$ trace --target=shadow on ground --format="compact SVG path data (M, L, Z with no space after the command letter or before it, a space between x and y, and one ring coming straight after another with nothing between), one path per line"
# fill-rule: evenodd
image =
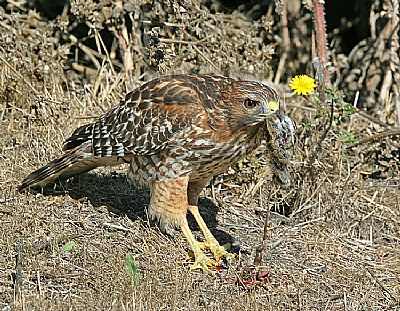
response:
M81 201L87 201L94 207L106 207L109 212L122 216L125 215L133 221L140 219L145 222L149 222L152 226L157 224L153 221L149 221L147 211L150 197L148 189L140 189L136 188L127 181L125 174L118 174L112 171L111 174L104 174L88 173L77 176L71 179L67 182L63 181L45 187L42 191L43 195L50 196L68 195L75 200ZM203 197L199 199L199 210L207 225L212 233L222 245L227 244L233 245L234 240L232 236L226 232L217 228L218 224L216 217L218 211L218 207L214 202L207 198ZM190 228L194 231L201 231L190 212L188 218ZM234 249L230 251L237 252L240 250Z

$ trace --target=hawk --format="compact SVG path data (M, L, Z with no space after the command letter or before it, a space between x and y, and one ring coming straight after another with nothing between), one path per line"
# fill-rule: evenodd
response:
M289 182L286 174L287 142L293 140L294 124L290 118L279 113L278 94L272 87L254 81L239 81L222 76L200 75L174 75L161 77L146 83L126 96L118 105L110 109L93 123L79 127L64 144L62 156L30 174L19 186L20 191L33 187L42 187L58 179L65 179L101 166L129 163L127 176L138 187L147 186L150 190L149 216L158 221L161 230L165 231L175 227L180 228L195 256L195 261L190 269L201 269L210 274L223 256L229 259L231 255L219 243L207 227L199 212L197 205L200 192L210 181L212 177L223 172L230 166L258 147L263 139L268 139L269 153L278 176L284 182ZM197 242L189 228L186 216L188 211L193 215L204 235L205 243ZM208 248L213 254L215 260L204 255L203 248Z

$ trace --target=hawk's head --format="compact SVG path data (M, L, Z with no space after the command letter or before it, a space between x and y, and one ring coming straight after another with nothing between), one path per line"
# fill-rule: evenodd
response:
M228 90L224 91L223 98L224 114L232 131L234 132L241 129L260 125L265 119L266 117L275 113L279 110L279 98L275 90L269 86L258 82L250 81L238 81L233 83L232 87Z

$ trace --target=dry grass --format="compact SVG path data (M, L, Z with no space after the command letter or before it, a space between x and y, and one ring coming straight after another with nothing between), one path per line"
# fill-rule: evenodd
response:
M125 80L104 63L95 80L89 82L70 70L64 71L66 59L58 43L50 40L46 34L50 27L32 12L1 22L12 24L0 37L0 42L7 43L0 48L0 224L0 306L2 310L106 310L400 310L400 197L397 153L400 147L397 136L385 137L377 142L367 142L355 150L349 150L347 160L333 152L324 157L313 167L314 177L305 173L306 151L298 150L294 164L294 187L288 190L273 190L268 244L264 253L263 270L269 271L269 280L249 286L242 285L249 277L247 272L253 261L256 248L261 238L267 209L268 184L253 192L260 176L259 166L263 161L257 157L245 161L222 176L216 178L214 184L205 190L200 204L202 213L213 232L222 243L230 242L238 255L238 262L223 270L215 277L189 271L190 258L185 240L179 232L172 237L164 235L148 221L145 209L148 203L148 191L135 189L127 183L123 167L97 170L37 194L31 193L18 194L16 187L26 174L60 154L60 144L76 127L89 121L86 117L96 116L122 98ZM381 127L357 114L348 127L361 138L370 136ZM124 261L128 252L133 255L139 268L140 284L132 283L125 270ZM304 112L292 98L287 103L292 115L299 120ZM76 246L66 251L64 247L71 240ZM192 220L192 228L199 234Z

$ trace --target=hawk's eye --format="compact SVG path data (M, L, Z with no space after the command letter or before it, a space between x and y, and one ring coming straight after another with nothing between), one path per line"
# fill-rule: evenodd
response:
M243 103L244 107L247 109L252 109L259 105L259 102L254 100L249 99L251 98L246 98Z

